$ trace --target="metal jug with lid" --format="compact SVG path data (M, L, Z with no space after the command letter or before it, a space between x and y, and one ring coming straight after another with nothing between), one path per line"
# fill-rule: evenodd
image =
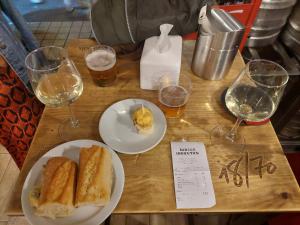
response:
M238 21L228 13L221 9L214 8L206 10L205 6L200 10L198 36L194 51L192 63L192 70L196 75L209 80L220 80L226 75L230 68L237 52L244 33L245 27Z

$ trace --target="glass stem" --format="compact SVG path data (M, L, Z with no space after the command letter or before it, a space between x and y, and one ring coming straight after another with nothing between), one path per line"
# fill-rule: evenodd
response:
M243 120L244 119L238 118L237 119L234 125L230 131L225 135L225 138L232 142L234 142L236 140L238 128L239 128L240 124Z
M79 127L79 120L77 119L76 118L74 113L70 105L70 103L68 106L70 115L70 119L71 125L73 128Z

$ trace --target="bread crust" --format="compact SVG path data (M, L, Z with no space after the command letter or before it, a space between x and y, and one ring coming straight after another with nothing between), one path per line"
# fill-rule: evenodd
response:
M75 162L65 157L54 157L49 159L44 169L42 177L41 192L36 211L37 215L44 216L52 218L68 216L73 212L74 208L74 198L75 190L76 176L77 166Z
M79 173L76 192L76 196L75 205L76 207L84 205L102 206L106 204L110 201L111 190L112 184L112 160L111 155L107 149L103 148L95 145L89 148L83 148L80 150L80 154Z

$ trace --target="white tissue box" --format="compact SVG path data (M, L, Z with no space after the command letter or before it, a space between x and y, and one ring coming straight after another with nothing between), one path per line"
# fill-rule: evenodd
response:
M156 36L148 38L145 42L140 63L140 85L141 89L158 90L158 81L161 76L167 73L173 75L176 82L178 81L180 73L181 62L182 46L182 36L175 36L168 36L170 45L168 49L164 52L160 53L157 47L157 43L158 39Z

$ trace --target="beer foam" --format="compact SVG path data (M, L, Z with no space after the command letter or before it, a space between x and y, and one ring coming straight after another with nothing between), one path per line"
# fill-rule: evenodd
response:
M116 62L116 58L114 54L105 50L99 49L100 50L96 50L91 53L87 55L85 59L88 67L92 70L97 71L104 71L110 69L114 66Z

